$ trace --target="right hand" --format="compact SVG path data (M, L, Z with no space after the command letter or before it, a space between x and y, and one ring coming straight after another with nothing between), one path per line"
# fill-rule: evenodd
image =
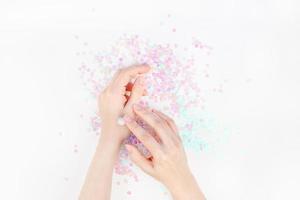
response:
M166 115L156 110L145 108L135 104L134 109L135 114L153 128L159 138L159 142L146 130L139 125L134 118L126 115L125 117L126 125L132 132L144 145L148 149L152 155L152 159L147 159L132 145L126 145L130 157L133 161L136 164L145 172L164 184L170 191L174 198L187 200L194 199L205 199L199 188L188 166L186 155L180 138L178 133L178 129L172 119Z

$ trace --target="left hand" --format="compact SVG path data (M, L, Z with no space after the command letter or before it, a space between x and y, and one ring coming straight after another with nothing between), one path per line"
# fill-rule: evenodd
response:
M120 143L129 135L130 131L126 126L122 126L117 123L119 117L121 117L126 114L126 115L133 116L132 105L138 101L146 92L142 76L137 76L146 73L151 69L148 65L137 65L126 68L119 69L119 70L114 76L110 83L99 96L99 114L101 119L102 125L102 132L101 136L114 142ZM131 80L136 78L135 82L131 84ZM130 92L130 95L127 94Z

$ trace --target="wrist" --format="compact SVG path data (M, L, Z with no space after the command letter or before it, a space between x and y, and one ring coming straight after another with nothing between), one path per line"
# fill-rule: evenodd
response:
M100 136L100 138L98 144L96 148L96 151L97 157L101 157L103 159L101 160L106 160L112 163L114 163L118 157L120 149L120 145L114 141L110 140L112 139L107 139L103 137Z
M98 144L97 149L103 149L109 151L117 151L119 150L122 143L122 141L117 139L111 138L113 137L108 137L104 135L101 135L99 139L99 140Z
M170 184L166 185L166 186L170 192L173 198L177 200L187 200L185 199L194 200L205 200L205 198L198 185L196 180L191 172L189 172L191 171L187 172L181 177L183 178L178 178L178 180L174 181Z
M98 143L96 150L97 153L103 155L103 156L113 158L118 156L120 149L121 143L122 145L122 140L112 137L114 133L112 132L114 131L107 131L106 129L102 128Z
M193 178L193 176L190 171L185 171L187 172L181 173L173 174L175 175L171 177L173 178L169 180L164 183L164 184L172 193L173 189L174 191L178 191L178 188L183 189L190 187L188 185L192 182Z
M100 142L105 145L107 144L115 146L120 146L123 141L123 138L122 138L120 133L121 131L119 127L113 126L105 126L101 128L101 132L99 140L99 144Z

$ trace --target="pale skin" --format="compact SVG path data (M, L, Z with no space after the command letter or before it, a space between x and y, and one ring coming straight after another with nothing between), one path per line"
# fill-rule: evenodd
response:
M152 155L151 159L145 158L133 145L125 145L126 148L132 161L146 173L162 183L170 192L174 200L204 200L205 198L189 168L185 152L179 135L179 131L174 121L162 112L153 109L142 107L137 104L142 96L147 94L142 75L150 71L150 67L146 65L138 65L122 69L115 75L110 83L107 87L101 94L99 98L99 114L102 120L101 135L84 183L82 187L79 200L109 200L111 195L111 189L113 172L113 168L117 159L123 140L128 137L131 132L142 142ZM159 139L155 139L149 132L141 127L136 121L137 117L146 122L155 132ZM116 122L120 116L124 116L125 126L121 126ZM135 83L130 83L132 78L136 78Z

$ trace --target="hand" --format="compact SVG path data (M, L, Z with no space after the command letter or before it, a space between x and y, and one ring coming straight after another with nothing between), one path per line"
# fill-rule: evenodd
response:
M137 123L135 119L130 116L125 116L126 125L138 139L142 142L152 155L152 159L146 159L134 146L126 145L128 151L131 159L145 172L164 184L170 191L174 199L193 200L198 200L205 199L202 193L198 187L197 183L189 169L185 152L180 138L178 133L178 129L172 119L166 115L156 110L152 109L144 108L138 105L134 105L134 111L138 117L147 123L155 132L159 138L157 141L148 131L144 129Z
M111 188L113 169L113 167L119 154L120 143L130 134L129 129L125 126L121 126L117 124L117 120L125 113L130 116L133 116L132 105L139 100L141 96L145 94L145 90L142 81L142 77L136 77L140 74L147 73L151 67L144 65L134 66L119 70L105 90L99 95L99 114L102 121L101 132L101 136L91 163L83 186L80 195L80 200L91 200L95 199L100 200L106 200L110 199ZM137 78L134 84L130 83L131 79Z
M133 117L132 105L138 101L142 96L146 94L142 76L137 76L148 72L150 69L150 67L146 65L139 65L121 69L116 73L111 82L104 91L100 94L99 99L99 114L101 118L102 124L102 133L101 137L107 138L111 141L120 143L124 139L128 136L130 132L126 126L120 126L117 122L118 118L126 114ZM136 81L133 83L130 81L135 78L137 77ZM127 94L130 93L130 95Z

